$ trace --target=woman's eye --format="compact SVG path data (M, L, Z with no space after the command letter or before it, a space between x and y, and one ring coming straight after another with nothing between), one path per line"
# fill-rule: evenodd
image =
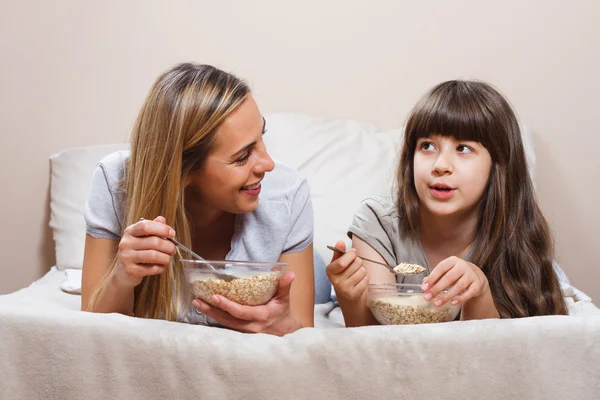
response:
M471 148L465 145L460 145L457 147L457 151L464 154L472 153L473 151Z
M240 158L236 160L235 161L236 164L243 164L247 162L251 154L251 151L248 151L245 155Z

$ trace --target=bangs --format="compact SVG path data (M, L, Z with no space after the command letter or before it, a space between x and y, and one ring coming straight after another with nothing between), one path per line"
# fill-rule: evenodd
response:
M446 137L452 137L458 140L473 141L480 143L490 151L498 145L497 141L502 137L502 124L495 120L490 105L495 102L492 96L485 90L487 87L478 86L476 82L450 81L436 87L414 108L406 124L406 139L414 147L418 139L438 135Z

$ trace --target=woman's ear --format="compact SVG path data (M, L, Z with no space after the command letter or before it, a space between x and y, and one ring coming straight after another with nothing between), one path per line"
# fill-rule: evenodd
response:
M182 184L183 188L186 188L191 182L191 178L189 174L186 174L182 179Z

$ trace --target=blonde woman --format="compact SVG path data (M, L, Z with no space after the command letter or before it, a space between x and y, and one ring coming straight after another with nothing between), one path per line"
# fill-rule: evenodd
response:
M273 161L267 153L263 139L266 129L265 122L246 84L234 76L210 66L187 63L174 66L156 80L140 112L131 136L130 151L111 154L99 163L93 177L91 193L85 211L87 231L82 284L82 310L105 313L114 312L141 317L190 322L197 322L205 315L222 325L243 332L258 332L282 335L313 324L314 293L313 250L313 216L308 183L291 168ZM204 258L216 260L233 259L288 262L290 266L274 298L264 306L243 306L220 297L216 308L196 299L190 305L186 298L183 273L175 246L163 237L175 237Z

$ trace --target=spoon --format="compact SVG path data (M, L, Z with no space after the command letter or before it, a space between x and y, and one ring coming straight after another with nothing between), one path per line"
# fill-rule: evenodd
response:
M231 274L223 273L216 270L210 263L206 262L206 260L174 238L161 238L167 240L173 243L179 248L189 254L194 258L200 261L205 261L206 265L210 267L216 276L221 279L229 281L238 278ZM145 221L145 218L140 218L140 221Z
M416 275L420 274L426 270L423 267L423 271L418 272L414 271L415 272L400 271L396 270L397 267L392 266L388 264L373 260L362 257L360 257L362 260L381 265L386 267L394 274L400 276L407 276ZM347 252L332 246L330 246L328 244L327 248L335 252L342 253L340 254L344 254Z

